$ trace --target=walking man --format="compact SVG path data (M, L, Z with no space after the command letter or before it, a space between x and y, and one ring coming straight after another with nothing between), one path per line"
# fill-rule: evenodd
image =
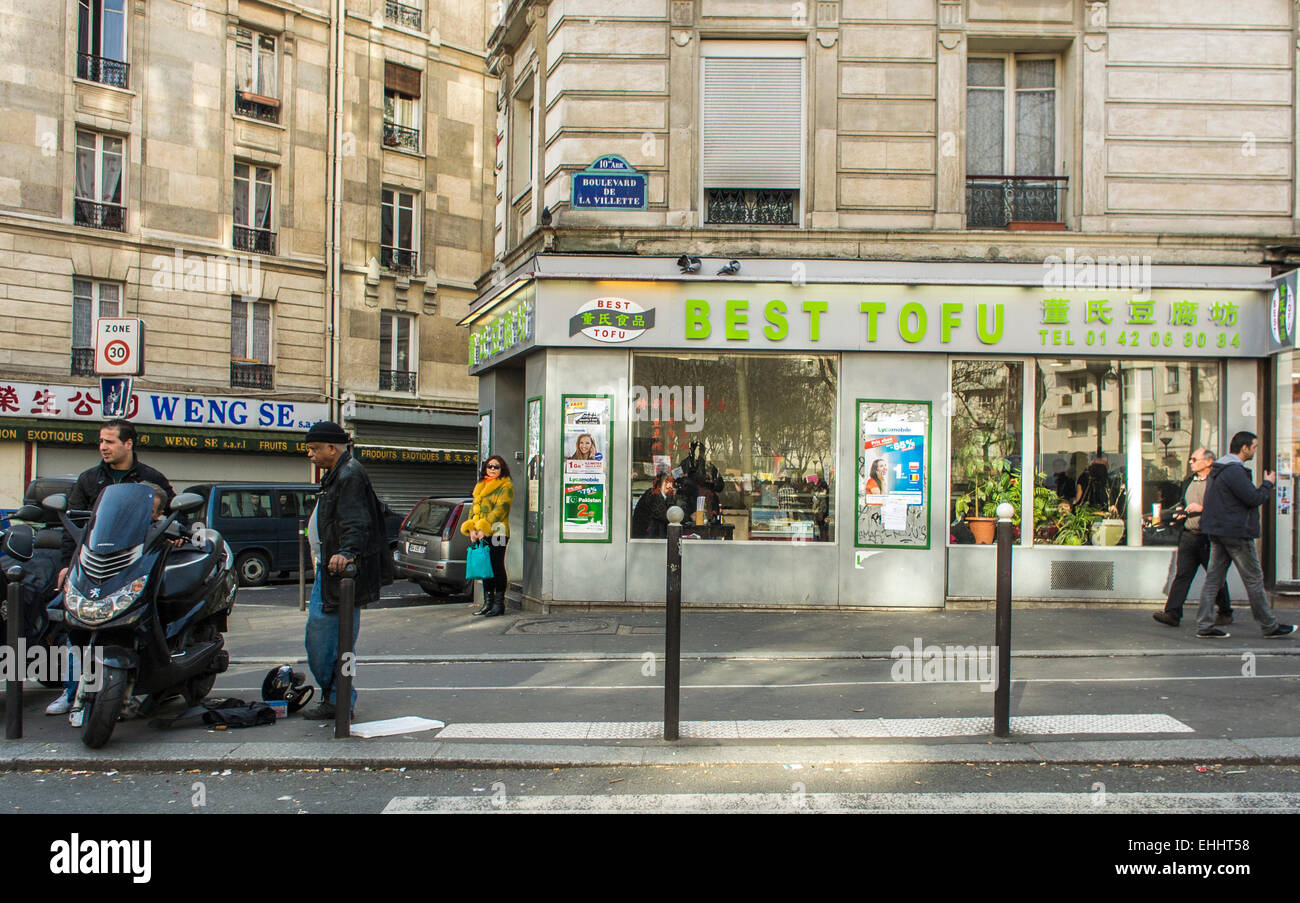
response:
M354 651L359 630L361 608L379 599L382 585L393 582L393 564L389 555L380 504L365 472L349 451L350 436L334 422L322 421L312 425L306 436L308 458L326 471L312 518L321 545L309 607L305 641L309 667L322 690L320 703L305 713L310 718L325 720L334 718L337 701L335 682L338 654L340 584L347 565L356 564L355 601L352 629ZM356 692L353 688L350 706L355 707Z
M1189 462L1192 472L1182 485L1180 496L1181 512L1175 515L1182 523L1176 556L1176 570L1164 610L1153 614L1154 620L1172 627L1179 626L1187 593L1199 567L1208 570L1210 558L1210 541L1201 528L1201 518L1208 474L1214 463L1213 454L1204 448L1198 448L1192 454ZM1218 613L1214 626L1231 624L1232 612L1225 580L1216 597Z
M1258 440L1255 434L1243 430L1232 437L1228 453L1213 464L1211 469L1201 521L1201 530L1210 537L1211 551L1210 562L1198 609L1197 636L1204 638L1227 638L1229 634L1213 625L1213 605L1217 592L1224 582L1229 564L1235 564L1247 590L1253 615L1261 627L1265 638L1276 638L1291 635L1296 629L1294 625L1280 623L1271 610L1265 591L1262 571L1255 543L1260 534L1259 507L1268 500L1274 488L1274 473L1265 469L1263 484L1256 488L1250 471L1244 465L1256 455Z

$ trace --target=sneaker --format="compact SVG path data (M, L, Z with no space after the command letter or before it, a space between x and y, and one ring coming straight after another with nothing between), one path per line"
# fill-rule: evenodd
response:
M1296 630L1296 625L1278 623L1272 630L1263 634L1264 638L1278 638L1292 635Z
M1231 612L1227 613L1220 613L1216 615L1214 622L1214 626L1225 626L1233 623L1233 616Z
M313 720L333 720L336 716L336 708L334 704L323 701L304 711L304 717Z
M45 715L64 715L71 711L72 707L72 701L67 699L66 695L60 695L45 708Z
M1196 635L1199 638L1229 638L1230 634L1222 630L1215 628L1210 628L1206 630L1198 631Z
M1178 627L1180 624L1180 619L1172 615L1166 611L1161 611L1152 614L1153 620L1171 627Z

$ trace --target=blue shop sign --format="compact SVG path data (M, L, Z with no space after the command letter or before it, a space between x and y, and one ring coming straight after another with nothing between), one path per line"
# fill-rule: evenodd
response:
M572 175L572 209L618 209L641 210L646 209L648 176L635 170L619 155L606 155L597 159L587 170Z

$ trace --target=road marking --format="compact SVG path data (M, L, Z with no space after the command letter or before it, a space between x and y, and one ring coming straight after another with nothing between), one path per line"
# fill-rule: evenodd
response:
M393 797L383 810L383 814L515 812L622 813L841 812L996 813L1094 813L1103 814L1149 812L1175 813L1300 812L1300 792L1223 793L1012 793L799 793L610 794L605 795L508 795Z
M687 721L679 724L682 738L714 739L830 738L859 739L977 736L993 734L993 718L980 717L949 718L884 718L742 721ZM616 722L572 722L454 723L438 732L437 739L498 740L540 739L570 740L611 739L654 739L663 736L663 722ZM1194 733L1194 729L1171 716L1160 714L1082 714L1078 715L1023 716L1011 718L1011 732L1023 735Z

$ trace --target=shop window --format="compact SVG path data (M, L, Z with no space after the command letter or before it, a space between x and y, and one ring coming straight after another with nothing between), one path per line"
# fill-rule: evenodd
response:
M71 362L71 375L94 376L94 322L101 317L119 317L121 312L122 285L117 283L99 282L74 278Z
M1203 447L1219 453L1220 379L1217 363L1090 359L1039 361L1037 369L1037 456L1039 471L1047 475L1047 483L1069 507L1035 523L1035 542L1081 545L1100 544L1137 546L1172 542L1168 532L1153 529L1149 523L1155 503L1166 509L1177 502L1180 485L1187 474L1191 451ZM1076 388L1081 378L1100 401L1083 415L1077 410L1083 403ZM1155 401L1153 381L1158 367L1166 368L1165 387L1180 385L1181 391L1164 393ZM1074 395L1072 406L1063 403L1062 395Z
M949 495L950 541L963 544L987 541L985 524L972 518L992 518L998 504L1009 500L1016 509L1015 521L1019 530L1021 501L1020 492L1023 451L1023 397L1024 365L1019 362L984 360L956 360L952 363L951 472Z
M658 471L676 472L676 501L693 521L697 507L712 528L709 535L736 540L833 542L835 538L836 410L838 363L836 356L698 355L635 354L633 358L631 511Z
M703 199L706 224L797 225L800 220L799 198L803 180L805 133L804 87L805 51L804 43L705 41L701 43L702 85L700 135Z
M422 72L390 62L385 62L384 124L383 143L385 147L416 152L420 150L419 108L420 104Z

